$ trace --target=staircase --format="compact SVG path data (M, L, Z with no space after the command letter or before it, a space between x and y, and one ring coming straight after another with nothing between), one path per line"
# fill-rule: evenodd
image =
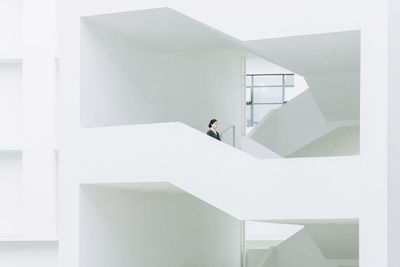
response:
M318 267L329 267L330 265L308 233L304 230L301 230L292 236L278 245L267 249L252 249L246 250L246 267L311 267L309 266Z
M352 116L350 117L343 116L338 118L334 117L335 121L328 121L321 109L321 104L317 102L311 89L308 89L288 103L270 113L249 133L248 137L271 151L281 157L339 156L356 155L359 153L359 121ZM326 110L330 109L325 106Z
M253 140L283 157L301 157L314 156L311 151L316 150L323 156L338 155L345 156L358 154L357 147L357 141L353 143L351 152L345 148L349 143L341 143L341 140L349 140L357 134L357 129L343 129L325 138L338 145L331 154L330 149L325 146L326 142L316 141L338 129L344 127L350 127L359 128L360 92L360 34L356 31L310 35L252 41L245 42L245 46L262 58L272 62L304 77L310 88L279 108L269 113L252 131L249 135ZM308 147L312 143L312 149Z

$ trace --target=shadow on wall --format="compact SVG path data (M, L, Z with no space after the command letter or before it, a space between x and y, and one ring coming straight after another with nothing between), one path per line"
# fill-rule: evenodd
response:
M80 265L89 267L118 266L122 267L135 266L189 266L240 267L240 222L236 219L167 183L133 183L135 184L81 185L80 210Z

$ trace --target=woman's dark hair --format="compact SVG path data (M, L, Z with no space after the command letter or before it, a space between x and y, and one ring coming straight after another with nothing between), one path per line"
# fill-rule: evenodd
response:
M211 119L208 126L210 129L212 125L216 122L218 121L216 119L212 119L212 121Z

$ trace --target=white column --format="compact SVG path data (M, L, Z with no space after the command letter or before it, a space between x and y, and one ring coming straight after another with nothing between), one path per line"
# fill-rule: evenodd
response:
M35 1L24 1L23 6L23 179L22 183L23 211L23 237L38 239L53 239L56 235L56 180L55 131L55 41L55 0L37 0Z
M388 134L388 267L396 267L400 266L400 181L400 96L400 86L399 82L400 76L400 4L399 0L389 0L389 22L388 45Z
M365 267L387 266L387 10L387 1L377 0L368 0L359 7L364 11L363 27L361 33L361 83L360 102L361 106L360 115L360 139L361 149L360 154L362 165L362 180L360 187L362 194L360 224L360 266Z

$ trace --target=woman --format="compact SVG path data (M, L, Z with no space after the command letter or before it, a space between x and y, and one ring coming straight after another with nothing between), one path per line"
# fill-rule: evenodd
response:
M208 135L220 141L221 141L219 133L217 132L218 122L216 119L212 119L209 123L208 127L211 129L207 132L207 136Z

